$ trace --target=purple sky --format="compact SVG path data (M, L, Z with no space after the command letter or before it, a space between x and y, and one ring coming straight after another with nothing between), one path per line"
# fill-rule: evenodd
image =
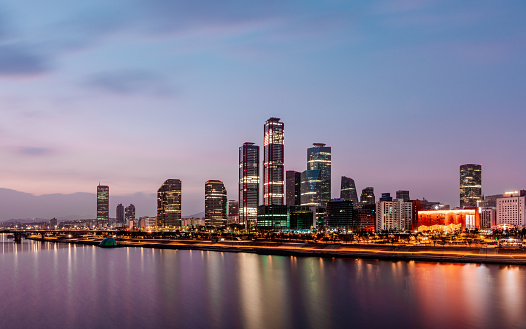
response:
M183 216L204 211L204 182L209 179L224 180L230 199L237 199L237 151L242 142L251 141L262 146L264 121L271 116L281 117L285 125L285 170L306 170L306 148L316 141L333 146L333 197L338 197L340 175L354 177L358 189L373 185L377 194L408 188L412 197L440 201L456 206L459 202L459 164L482 163L483 193L488 195L526 187L525 155L522 136L526 112L526 60L526 3L519 1L431 1L417 0L385 1L224 1L124 0L78 2L21 0L0 2L0 187L36 194L86 192L95 193L97 183L108 184L112 195L155 192L166 178L181 178L183 185ZM149 210L138 210L138 215L155 215Z

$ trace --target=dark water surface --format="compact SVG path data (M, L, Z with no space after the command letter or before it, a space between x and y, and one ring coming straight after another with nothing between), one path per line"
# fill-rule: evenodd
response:
M235 253L163 250L133 248L103 249L95 247L25 241L18 246L0 234L0 328L298 328L526 328L526 267L464 264L447 264L288 257Z

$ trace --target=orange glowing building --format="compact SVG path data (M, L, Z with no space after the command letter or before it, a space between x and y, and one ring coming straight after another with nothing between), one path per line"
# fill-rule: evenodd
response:
M414 228L420 231L446 231L461 230L466 228L471 229L480 228L480 215L476 208L471 209L438 210L418 211L417 219Z

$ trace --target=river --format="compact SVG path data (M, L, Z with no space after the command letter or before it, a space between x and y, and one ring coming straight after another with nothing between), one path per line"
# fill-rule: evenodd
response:
M102 249L97 247L25 240L18 245L0 234L0 328L288 328L526 328L526 267L467 264L446 264L418 262L361 260L331 258L268 256L256 254L139 248Z

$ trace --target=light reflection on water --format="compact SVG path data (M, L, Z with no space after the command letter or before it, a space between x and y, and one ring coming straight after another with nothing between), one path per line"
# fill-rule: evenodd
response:
M524 315L526 272L524 267L465 264L446 264L290 257L200 251L143 249L137 248L102 249L91 246L46 243L25 240L19 245L0 234L0 295L5 299L0 305L0 328L57 327L93 328L97 327L148 328L170 327L187 328L396 328L525 328L526 323Z

